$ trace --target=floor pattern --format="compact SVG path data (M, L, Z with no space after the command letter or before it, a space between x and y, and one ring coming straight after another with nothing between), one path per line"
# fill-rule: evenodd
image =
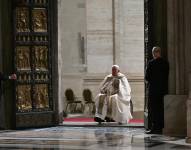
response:
M163 150L161 149L168 150L170 149L175 150L182 150L180 149L186 150L191 149L191 144L185 143L185 139L183 138L170 137L159 135L144 135L144 128L110 127L109 126L105 127L71 127L59 126L57 127L46 128L38 129L22 130L12 131L14 130L6 131L0 131L0 149L4 150L8 149L13 150L45 150L43 149L50 150L56 150L60 149L73 150L98 150L96 149L103 150L151 150L149 149L156 150Z

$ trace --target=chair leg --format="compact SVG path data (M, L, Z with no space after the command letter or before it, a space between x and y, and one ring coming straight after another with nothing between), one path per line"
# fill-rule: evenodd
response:
M84 112L83 105L81 102L81 112L83 113Z
M67 103L65 111L67 114L68 103Z
M92 114L95 114L96 107L94 103L93 102L93 107Z
M89 103L86 104L88 108L88 115L92 114L91 113L91 104Z
M80 112L83 112L83 104L81 103L76 103L75 108L75 113L77 110L77 105L80 104Z
M95 112L95 107L94 103L88 103L89 110L91 114L94 114Z
M77 102L76 104L75 102L74 113L76 113Z
M85 102L83 108L83 113L86 113L85 109L87 104Z
M91 103L92 108L91 106L92 110L91 108L91 114L94 114L95 112L95 107L94 103Z
M85 104L86 106L85 102L82 108L83 108L83 114L85 110Z

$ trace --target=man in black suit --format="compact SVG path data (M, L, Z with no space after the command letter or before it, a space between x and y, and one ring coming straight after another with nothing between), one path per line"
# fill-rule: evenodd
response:
M153 47L152 51L153 57L153 59L149 61L147 66L145 78L148 83L148 119L151 124L150 129L145 133L152 134L152 133L161 134L162 132L163 127L164 129L164 95L167 94L168 90L168 82L169 66L168 62L164 60L161 56L161 51L160 47Z
M8 76L3 74L3 73L0 72L0 106L1 104L1 99L2 91L1 86L1 82L7 80L16 80L17 77L16 74L12 74ZM1 130L4 128L0 127L0 131Z
M16 75L17 74L12 74L8 76L7 76L0 72L0 95L0 97L2 93L1 92L2 92L1 89L1 81L7 80L11 79L9 80L15 80L17 78Z
M16 80L17 77L16 74L12 74L8 76L3 74L4 73L0 72L0 102L1 100L2 91L1 86L1 82L7 80Z

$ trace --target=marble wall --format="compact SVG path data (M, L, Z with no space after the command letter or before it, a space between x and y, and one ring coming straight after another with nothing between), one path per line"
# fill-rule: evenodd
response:
M86 39L86 5L85 0L60 0L58 3L58 21L59 29L58 37L59 35L59 40L58 44L59 44L60 55L62 58L62 66L59 68L63 70L63 73L70 73L75 74L73 73L78 73L81 71L80 68L83 63L82 62L82 57L81 55L82 47L84 43L82 43L81 39L84 38Z
M85 0L58 0L58 63L59 89L58 87L59 93L59 109L61 112L64 108L64 93L65 89L70 87L76 91L80 88L81 90L80 82L82 81L81 76L81 71L83 71L83 67L81 53L81 38L86 36L86 17Z
M87 21L87 72L89 73L96 74L100 73L102 74L109 73L112 65L113 63L113 27L112 4L112 0L95 0L87 1L89 0L86 1Z
M191 112L191 98L189 98L187 102L187 109L188 107L187 112L187 133L186 136L187 134L186 141L186 142L191 143L191 114L190 116Z
M191 43L189 39L191 38L191 12L190 14L191 1L186 0L185 2L184 0L185 5L184 6L184 12L185 16L184 14L185 22L185 39L184 39L186 43L185 46L186 52L185 50L185 54L186 60L185 58L186 69L187 67L186 72L186 78L187 78L189 82L186 82L188 91L187 108L187 135L188 139L187 137L187 142L191 143L191 58L190 60L191 52Z
M115 53L115 62L120 65L121 69L128 74L129 74L133 77L138 76L144 76L144 1L140 0L115 0Z
M164 99L164 128L163 132L165 135L174 136L185 136L186 134L187 129L186 124L186 112L187 114L186 106L187 96L185 95L166 95Z
M187 142L191 143L191 71L189 74L189 95L187 101L187 140L186 138Z
M141 0L74 0L58 0L58 33L59 71L59 109L62 110L65 108L64 91L68 88L72 88L74 91L77 97L82 97L82 92L84 88L88 88L92 90L94 98L98 92L98 89L101 82L106 75L111 73L111 66L116 63L120 65L121 72L125 74L128 78L132 89L132 97L134 105L134 109L138 114L135 113L137 117L143 118L144 97L144 2ZM82 48L79 42L79 31L84 38L84 45Z

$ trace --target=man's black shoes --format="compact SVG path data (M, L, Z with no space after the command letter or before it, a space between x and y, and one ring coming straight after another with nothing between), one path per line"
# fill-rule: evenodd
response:
M146 129L145 134L154 134L153 131L154 130L147 130Z
M147 130L146 129L145 134L162 134L162 130L160 129L156 130Z
M104 122L106 121L98 117L94 117L94 121L99 123Z
M116 121L111 118L107 117L105 117L105 120L102 119L98 117L94 117L94 121L99 123L100 125L101 123L106 121L107 122L114 122Z
M115 122L115 120L111 119L113 118L105 117L106 122Z

